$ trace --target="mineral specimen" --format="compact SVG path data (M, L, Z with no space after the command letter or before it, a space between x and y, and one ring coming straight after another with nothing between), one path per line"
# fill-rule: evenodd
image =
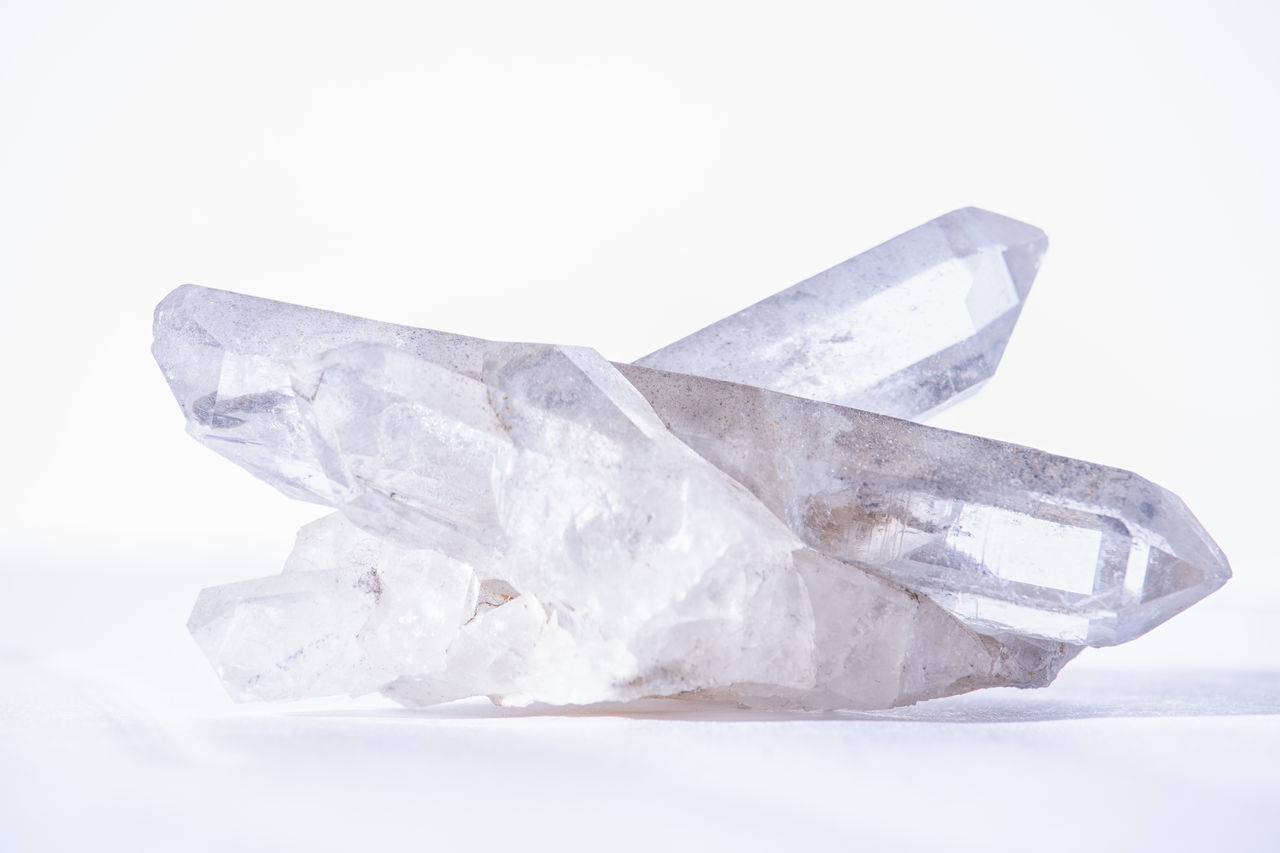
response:
M483 694L505 702L583 703L657 696L728 698L760 707L876 708L997 684L1045 685L1080 647L1128 640L1201 598L1230 576L1222 554L1176 498L1132 474L753 387L606 361L590 349L482 341L188 286L175 291L157 307L154 352L196 438L290 495L340 510L302 529L283 575L205 590L189 627L235 697L267 699L379 691L412 706ZM883 260L863 264L917 292L921 276L953 291L954 267L934 243L945 232L960 259L1003 252L1003 277L1022 295L1044 243L1032 228L981 212L959 211L893 241L914 263L890 271ZM885 392L878 399L920 414L976 376L968 352L1002 350L1004 337L987 323L966 340L905 366L907 376L950 376L921 397ZM789 326L786 307L765 303L738 316L748 329L753 311L778 333ZM880 359L880 389L901 385L902 359ZM826 371L874 350L863 345L823 356ZM683 356L690 371L712 374L695 347ZM847 304L865 310L866 288L850 286ZM813 328L812 313L799 312L794 335ZM807 392L869 386L834 382ZM930 249L913 251L917 231Z

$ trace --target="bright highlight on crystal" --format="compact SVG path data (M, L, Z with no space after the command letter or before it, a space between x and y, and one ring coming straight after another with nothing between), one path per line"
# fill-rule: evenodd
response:
M484 694L504 703L588 703L658 696L732 700L755 707L883 708L987 686L1047 684L1080 647L1109 645L1136 637L1220 587L1231 574L1221 553L1178 498L1131 473L877 415L923 415L972 389L994 370L1045 248L1043 233L1013 220L969 208L946 215L630 365L612 365L590 349L494 342L383 323L188 285L173 292L156 309L154 352L195 438L290 495L338 510L303 529L282 575L205 590L190 619L191 631L236 699L273 699L379 692L413 706Z

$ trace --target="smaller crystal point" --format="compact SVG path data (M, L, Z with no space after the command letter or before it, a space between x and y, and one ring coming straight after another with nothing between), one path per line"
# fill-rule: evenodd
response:
M433 669L444 665L446 652L460 625L475 615L481 587L470 567L432 551L406 548L363 532L335 513L302 527L283 574L202 590L188 623L189 630L218 673L231 696L238 700L270 700L366 693L379 689L405 669Z
M1048 244L1044 232L1028 224L976 208L963 208L944 215L702 329L635 362L641 366L725 380L900 417L920 419L977 389L996 369Z

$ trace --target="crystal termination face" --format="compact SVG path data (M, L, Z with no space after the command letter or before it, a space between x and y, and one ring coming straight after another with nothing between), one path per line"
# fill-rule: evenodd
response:
M927 595L973 627L998 635L1010 633L1090 646L1114 645L1137 637L1219 588L1231 575L1225 557L1179 498L1136 474L1013 445L729 383L619 365L676 434L708 460L748 487L811 548Z
M1046 684L1081 646L1120 643L1147 630L1220 586L1230 574L1224 557L1177 498L1130 473L734 383L606 362L592 350L494 342L399 326L190 286L177 289L157 307L155 353L196 438L292 496L335 507L339 511L303 529L283 575L205 590L192 615L190 629L236 698L265 699L379 691L411 706L482 694L507 702L585 703L655 696L726 699L760 707L875 708L986 686Z
M995 371L1048 245L1044 232L1030 225L974 207L950 212L636 361L640 366L711 377L899 417L921 419L979 388Z

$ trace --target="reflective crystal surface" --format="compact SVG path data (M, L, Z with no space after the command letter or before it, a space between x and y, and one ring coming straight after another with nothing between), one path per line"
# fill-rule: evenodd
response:
M1008 633L1092 646L1112 645L1139 636L1220 587L1231 575L1225 556L1178 497L1132 473L1018 446L730 383L621 365L620 370L641 390L672 431L711 462L749 488L812 548L922 592L974 627L1001 635Z
M995 372L1047 246L1046 234L1030 225L974 207L948 213L742 310L635 362L642 366L715 378L900 417L921 419L975 390Z
M1231 573L1221 552L1178 498L1135 474L776 391L772 387L919 416L971 389L993 370L1044 248L1043 234L1024 224L971 209L951 213L632 365L613 365L589 349L488 341L384 323L193 286L176 289L156 308L154 353L197 439L291 496L339 510L303 529L283 574L202 592L189 626L234 697L270 699L379 691L412 706L483 694L503 702L587 703L655 696L725 699L760 707L878 708L991 685L1042 686L1084 645L1109 645L1138 636L1221 586ZM685 373L653 369L654 362L682 365ZM740 384L693 374L732 375Z

